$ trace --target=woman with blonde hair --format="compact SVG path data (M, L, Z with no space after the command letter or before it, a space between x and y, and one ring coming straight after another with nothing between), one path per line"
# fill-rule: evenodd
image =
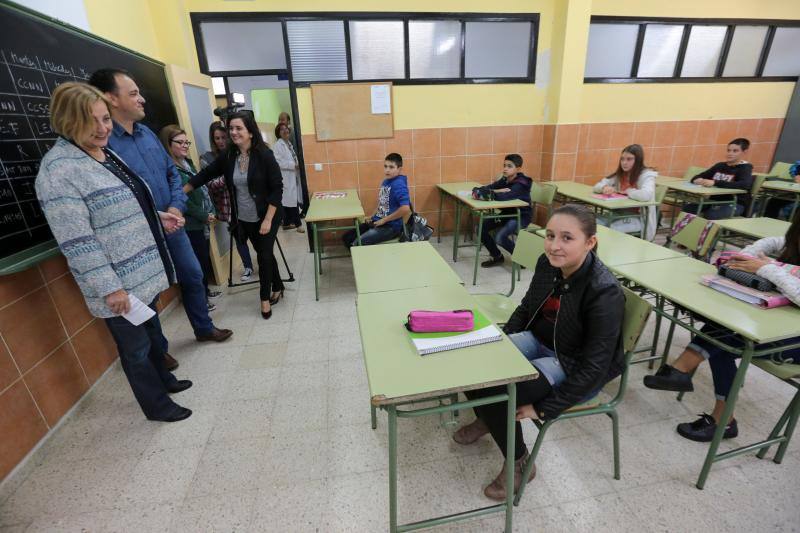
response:
M193 412L175 403L167 394L180 392L192 386L189 380L178 380L166 369L161 327L156 309L159 294L175 281L175 271L165 242L165 233L176 231L183 225L183 219L175 214L157 211L152 194L144 181L107 147L113 124L104 94L86 83L68 82L59 86L53 93L50 104L52 128L59 136L53 148L43 157L35 184L37 196L53 233L92 314L104 320L116 343L124 373L139 404L148 419L169 422L179 421L189 417ZM138 299L153 310L153 317L137 325L124 317Z

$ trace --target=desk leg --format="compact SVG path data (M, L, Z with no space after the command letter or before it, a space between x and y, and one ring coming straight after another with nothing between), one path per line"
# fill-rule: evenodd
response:
M482 210L478 214L479 218L478 229L477 238L476 238L474 267L473 278L473 286L476 285L478 266L479 266L480 254L481 245L482 245L481 239L484 217L484 211Z
M445 195L444 191L440 189L439 191L440 199L438 218L438 225L437 227L438 231L437 242L441 244L442 221L443 205L444 199L444 195Z
M354 222L356 237L356 242L358 243L358 247L362 245L361 239L360 228L359 220L356 218L355 220L354 218Z
M389 461L389 497L390 533L397 533L397 426L396 428L397 421L396 406L390 406L387 408L388 414Z
M506 478L505 482L507 495L506 498L506 512L505 533L512 533L512 521L514 502L514 484L515 442L516 408L516 383L509 383L507 386L508 399L507 404L507 427L506 472ZM521 482L525 483L525 479Z
M800 196L797 196L796 198L788 220L790 221L794 220L794 216L800 204Z
M319 290L320 264L319 240L318 223L313 223L312 226L314 246L314 268L315 290L315 296L317 302L319 299Z
M746 372L752 358L754 346L752 341L746 339L745 348L738 369L735 375L731 390L728 395L723 413L715 431L714 436L709 446L706 458L696 485L698 489L703 489L712 466L717 457L717 452L722 439L727 424L732 416L739 391L743 383Z
M460 214L461 210L460 206L460 202L456 200L455 205L455 217L453 239L453 262L457 262L458 248L459 233L460 221Z
M654 364L660 332L662 317L660 313L656 313L656 321L655 321L651 352L650 354L651 360L648 364L648 368L651 369L654 367ZM656 306L659 310L663 310L663 297L656 295Z

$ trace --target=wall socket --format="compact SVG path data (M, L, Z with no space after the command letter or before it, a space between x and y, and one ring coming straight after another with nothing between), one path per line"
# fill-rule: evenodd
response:
M322 171L323 169L323 164L319 163L315 163L314 166L314 170L317 171Z

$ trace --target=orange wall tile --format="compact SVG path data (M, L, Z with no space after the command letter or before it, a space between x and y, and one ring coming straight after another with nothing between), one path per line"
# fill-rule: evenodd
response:
M441 156L459 156L467 154L467 147L466 149L467 129L465 128L446 128L441 130Z
M89 383L70 344L66 342L48 356L23 378L49 426L52 427L81 397L89 389Z
M47 432L48 428L27 388L22 380L18 380L10 387L0 394L0 435L4 435L0 440L0 479L4 478L25 456Z
M441 138L439 129L420 129L412 131L412 143L413 157L437 157L441 155ZM404 153L400 155L407 157Z

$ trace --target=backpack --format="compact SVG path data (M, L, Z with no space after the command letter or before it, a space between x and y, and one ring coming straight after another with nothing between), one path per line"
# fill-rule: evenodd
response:
M400 236L400 242L411 242L426 241L430 239L434 231L432 227L428 225L426 218L415 212L412 205L410 205L412 212L407 223L404 225L403 232Z

